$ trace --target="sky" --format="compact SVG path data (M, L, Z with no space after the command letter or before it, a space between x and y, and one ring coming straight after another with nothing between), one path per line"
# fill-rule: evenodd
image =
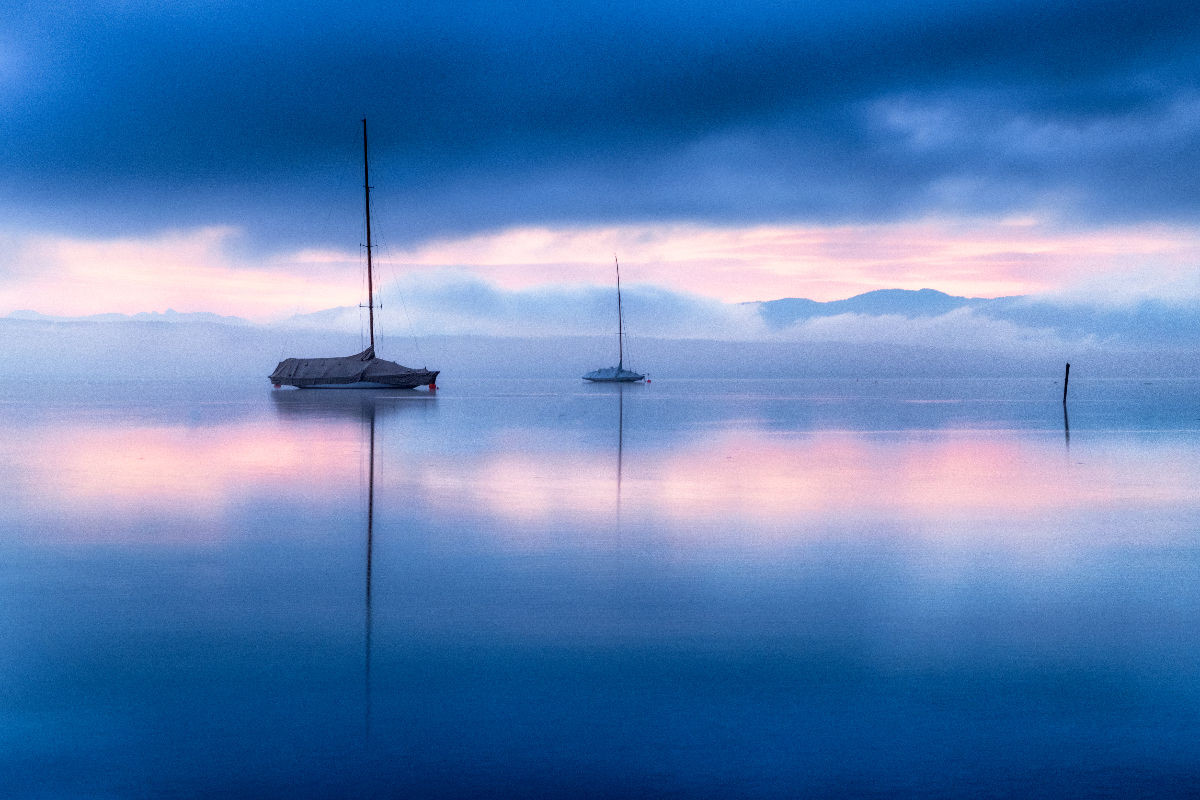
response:
M790 297L832 300L882 288L929 288L975 298L1027 294L1111 303L1200 304L1200 4L1167 0L982 2L926 0L808 3L646 0L591 2L274 3L6 0L0 48L0 316L22 309L61 315L174 310L215 312L264 321L361 302L362 292L362 117L369 118L373 218L382 287L458 285L526 296L611 284L614 252L627 284L699 302L736 303Z

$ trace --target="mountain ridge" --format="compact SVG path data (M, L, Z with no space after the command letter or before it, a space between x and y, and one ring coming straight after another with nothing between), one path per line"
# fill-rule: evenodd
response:
M871 291L840 300L816 301L805 298L784 298L766 301L755 301L746 305L756 305L764 321L773 329L783 328L802 320L846 314L859 314L872 316L895 315L911 318L939 316L962 308L983 309L992 306L1005 306L1017 301L1029 301L1028 296L1019 295L996 298L977 298L952 295L933 289L923 288L918 290L898 289L883 289Z
M962 297L927 288L913 290L896 288L874 290L838 300L824 301L793 297L762 301L748 301L737 305L758 307L765 320L784 319L794 320L811 316L832 316L845 313L878 314L897 313L906 316L935 316L963 306L978 306L1004 300L1025 300L1026 295L991 299ZM202 322L241 325L256 325L253 321L234 315L223 315L212 312L145 311L133 313L108 312L85 315L52 315L22 308L6 315L7 319L61 322L113 322L140 321L182 323ZM318 324L327 322L353 306L335 306L310 312L297 313L271 324Z
M1193 302L1174 304L1151 298L1122 305L1088 304L1032 295L1020 295L992 298L962 297L927 288L918 290L879 289L832 302L795 298L735 303L693 304L685 310L693 316L675 324L674 332L644 324L639 335L669 338L745 338L837 335L831 320L838 317L837 331L866 320L886 320L891 328L908 321L927 328L934 320L952 324L956 330L974 332L989 324L1022 329L1038 337L1049 333L1064 340L1122 341L1126 344L1200 348L1200 304ZM584 298L579 306L561 305L563 297L554 295L511 308L502 300L480 306L451 293L437 298L421 335L452 334L560 336L588 333L586 320L600 318L596 298ZM16 311L0 318L14 323L87 324L212 325L300 331L358 330L358 307L337 306L266 323L207 312L142 312L135 314L108 313L76 317L47 315L32 311ZM675 313L670 300L689 301L686 295L649 294L639 298L636 288L626 302L654 324ZM451 320L458 328L438 329L438 316ZM539 308L555 310L539 318ZM743 309L742 317L724 312ZM810 333L809 324L821 329Z

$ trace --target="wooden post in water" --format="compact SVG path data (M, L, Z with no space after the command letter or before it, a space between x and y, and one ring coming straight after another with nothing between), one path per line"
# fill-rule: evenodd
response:
M1063 404L1065 407L1067 400L1067 395L1069 379L1070 363L1069 365L1069 361L1066 365L1064 379L1063 400Z

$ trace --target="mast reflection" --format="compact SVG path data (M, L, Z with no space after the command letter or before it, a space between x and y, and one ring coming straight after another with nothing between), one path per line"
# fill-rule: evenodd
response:
M366 555L365 604L364 659L364 736L369 740L371 729L371 691L372 613L372 569L373 535L374 485L375 469L375 404L371 402L365 406L369 423L369 451Z
M617 459L617 496L616 500L618 531L620 530L621 518L621 491L623 464L623 397L625 387L623 383L617 384L618 394L618 436Z

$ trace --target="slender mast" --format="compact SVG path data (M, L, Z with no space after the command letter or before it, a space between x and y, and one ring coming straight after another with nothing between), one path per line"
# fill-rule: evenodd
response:
M618 328L619 350L619 359L618 370L623 369L623 322L620 287L619 266L619 261L614 253L614 261L616 269L618 304Z
M371 232L370 219L370 191L368 170L367 147L367 131L366 118L363 119L364 183L365 201L367 249L368 306L369 312L370 340L370 346L373 352L375 343L373 314L373 288Z

